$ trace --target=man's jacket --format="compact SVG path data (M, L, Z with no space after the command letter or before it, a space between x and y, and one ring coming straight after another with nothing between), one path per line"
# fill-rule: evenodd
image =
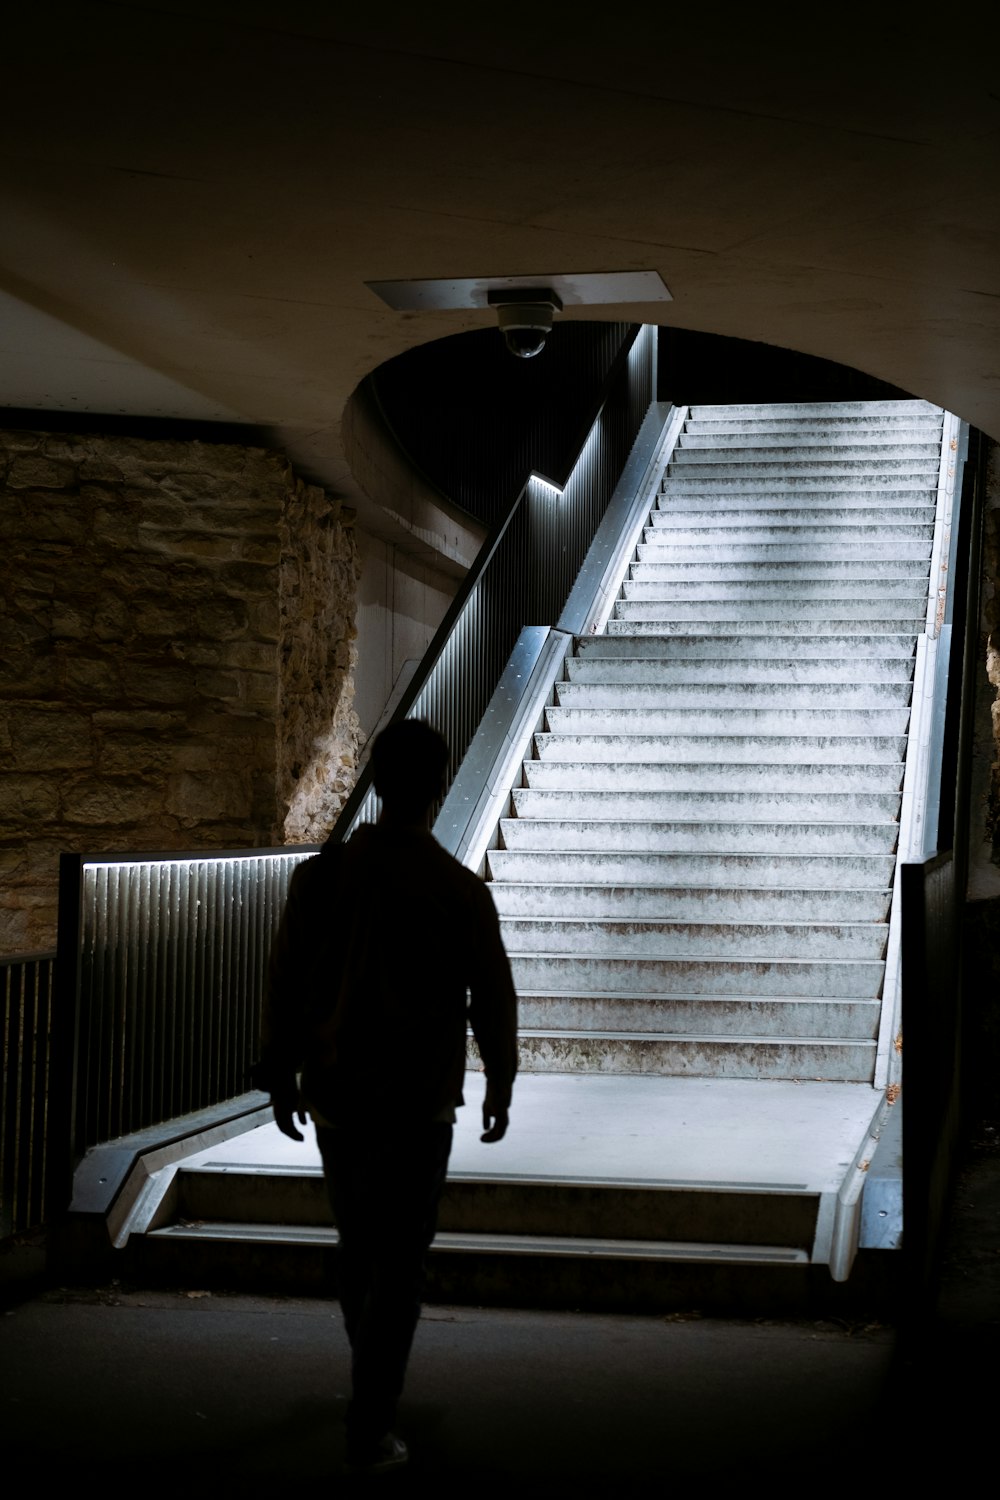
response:
M332 1124L367 1116L436 1119L461 1102L468 1028L471 1024L497 1107L507 1107L516 1070L516 996L493 902L483 882L449 855L426 830L380 824L362 826L346 844L331 845L295 869L283 918L272 952L262 1028L261 1087L288 1094L300 1069L305 1103L322 1120Z

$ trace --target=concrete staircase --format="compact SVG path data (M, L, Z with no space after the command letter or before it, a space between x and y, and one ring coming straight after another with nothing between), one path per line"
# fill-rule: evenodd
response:
M479 1146L476 1080L471 1079L431 1261L431 1294L449 1300L797 1314L837 1311L854 1254L855 1210L884 1103L875 1068L884 975L916 640L925 629L944 414L923 402L692 408L605 632L577 640L487 855L487 872L521 998L521 1069L514 1127L500 1147ZM266 1126L152 1172L121 1231L138 1272L197 1282L322 1289L335 1239L317 1163Z
M526 1069L870 1082L873 1078L916 638L925 628L943 413L923 402L897 402L692 408L605 634L578 640L496 842L488 857L488 874L521 999L522 1064Z

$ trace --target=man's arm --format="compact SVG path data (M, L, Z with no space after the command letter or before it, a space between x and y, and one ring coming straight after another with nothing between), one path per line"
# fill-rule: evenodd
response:
M469 1018L484 1066L487 1084L483 1108L483 1142L492 1143L502 1139L508 1127L512 1088L517 1069L517 1000L509 963L502 941L495 906L485 887L478 884L474 930L468 934L473 957Z
M301 1065L307 952L310 939L316 937L306 918L306 893L312 877L307 868L311 860L297 866L292 876L285 908L270 954L262 1017L260 1059L255 1068L255 1079L259 1087L269 1091L276 1123L283 1134L296 1141L305 1139L295 1122L306 1123L307 1117L301 1102L296 1075Z
M484 1131L480 1138L483 1143L495 1143L504 1138L509 1125L509 1106L499 1106L495 1102L491 1085L488 1080L483 1106L483 1121Z

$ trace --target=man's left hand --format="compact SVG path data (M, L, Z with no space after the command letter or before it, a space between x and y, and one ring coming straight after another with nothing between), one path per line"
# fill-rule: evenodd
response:
M480 1138L483 1143L494 1143L500 1141L506 1133L509 1122L509 1113L507 1107L496 1105L493 1100L491 1090L488 1085L483 1105L483 1120L484 1132Z
M291 1094L272 1095L271 1102L276 1123L281 1133L294 1141L301 1142L306 1139L295 1123L296 1115L301 1126L308 1122L308 1115L297 1093Z

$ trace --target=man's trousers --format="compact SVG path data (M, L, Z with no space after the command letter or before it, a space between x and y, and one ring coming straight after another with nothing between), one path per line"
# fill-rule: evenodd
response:
M347 1417L349 1448L361 1449L392 1429L421 1304L425 1256L435 1232L439 1197L445 1181L452 1139L451 1124L405 1122L392 1128L359 1120L345 1126L317 1126L317 1133L333 1215L339 1231L339 1296L352 1353L352 1398Z

